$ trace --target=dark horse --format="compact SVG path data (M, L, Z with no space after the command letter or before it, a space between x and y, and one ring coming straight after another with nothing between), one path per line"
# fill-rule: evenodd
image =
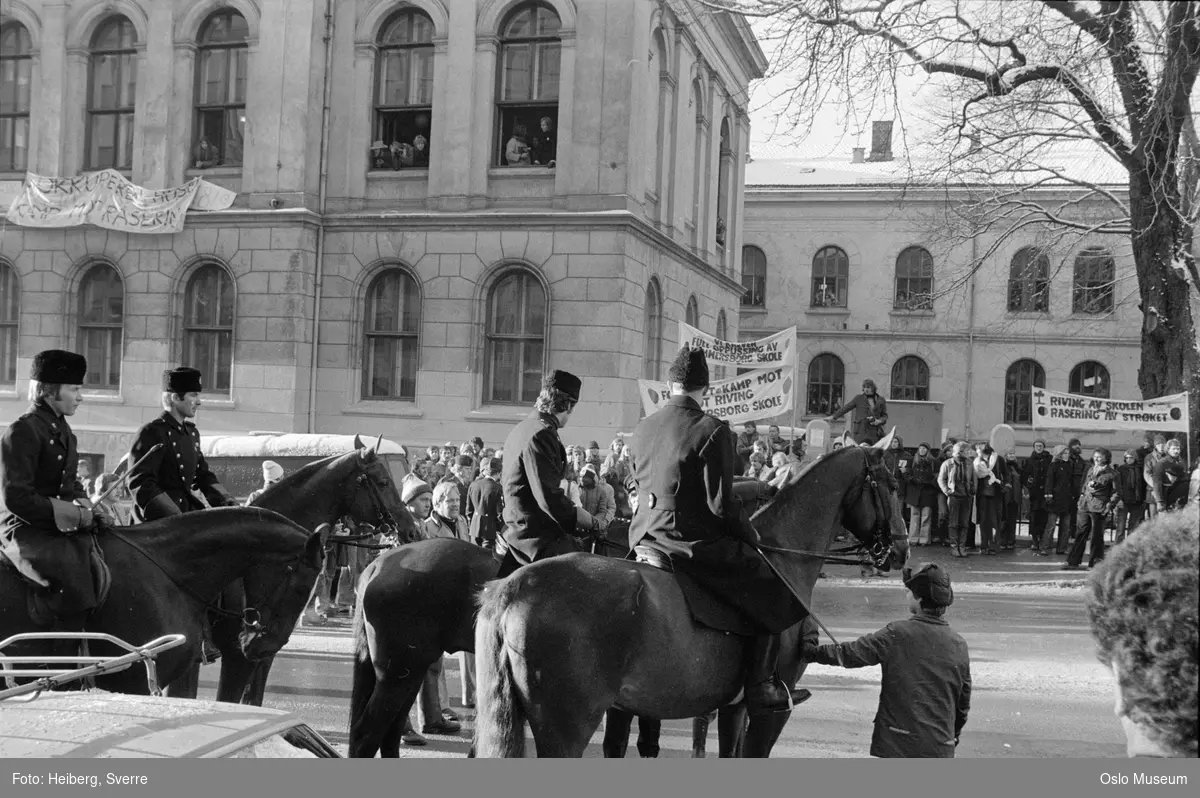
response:
M390 527L402 541L414 540L418 535L417 524L402 501L386 463L375 455L378 444L373 448L365 447L356 435L355 451L322 459L306 465L266 489L252 505L277 512L312 532L322 524L348 517L357 523L374 525L382 530ZM221 673L217 694L217 700L262 705L267 677L273 662L273 655L253 664L243 656L237 643L237 629L230 619L220 619L213 623L214 642L222 653Z
M199 653L202 629L223 588L239 578L243 582L247 609L237 620L238 649L250 661L274 654L286 643L312 591L321 564L322 540L277 513L257 508L221 508L158 520L101 534L98 539L113 578L106 602L92 613L86 623L86 631L107 633L138 645L165 634L183 633L187 644L164 652L156 658L159 685L168 685L189 670ZM0 568L0 639L20 633L43 631L29 618L26 583L10 568ZM95 679L98 688L116 692L145 694L149 692L145 669L134 668ZM33 656L61 653L53 645L36 641L13 646L11 654ZM93 656L125 653L108 644L92 642Z
M732 703L741 689L747 639L697 625L676 579L670 574L647 565L584 554L569 554L535 563L486 586L481 598L475 641L477 686L476 751L479 757L523 757L526 721L531 727L539 757L580 757L608 708L615 706L637 715L664 719L698 717ZM754 519L763 546L791 577L792 584L809 607L824 555L838 523L875 550L878 561L907 559L908 546L892 479L886 471L880 450L855 447L829 454L787 486ZM785 714L752 718L744 743L746 756L768 756L789 715ZM780 676L793 687L802 669L798 626L786 631L779 664Z

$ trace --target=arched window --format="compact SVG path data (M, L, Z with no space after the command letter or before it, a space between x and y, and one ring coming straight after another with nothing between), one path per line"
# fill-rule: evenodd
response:
M656 123L654 129L654 138L648 151L648 160L647 187L657 195L659 204L665 202L665 187L663 177L667 147L667 139L670 122L670 75L667 48L662 28L657 28L652 37L652 50L649 64L650 90L649 96L654 98L655 104ZM658 216L662 220L664 215L660 204Z
M497 160L498 165L549 165L557 159L556 145L561 49L559 17L550 7L542 3L531 3L520 6L510 13L501 27L500 57L497 106L499 122Z
M819 250L813 258L811 307L834 307L843 308L847 307L848 286L848 257L842 249L832 246L828 246Z
M644 379L660 380L662 355L663 323L663 304L661 288L656 278L652 278L647 286L644 316Z
M17 22L6 22L0 28L0 171L22 172L28 168L28 158L33 52L31 36L25 26Z
M431 133L434 51L433 40L434 26L429 17L418 10L407 8L391 16L381 30L378 41L375 101L375 140L372 146L371 167L377 169L428 168L432 141Z
M913 356L905 356L896 361L892 368L891 379L890 398L895 400L929 401L929 368L925 361L919 357Z
M226 392L230 391L233 354L234 304L234 284L228 272L217 264L208 264L196 270L187 283L185 299L184 363L200 370L203 374L206 386L211 384L213 390Z
M87 164L90 169L118 168L127 169L132 167L132 148L137 71L136 32L131 22L123 16L114 16L101 25L93 38L90 54L87 139Z
M15 270L7 263L0 260L0 384L15 385L16 379L16 361L18 350L20 307L20 286Z
M1105 248L1093 247L1084 250L1076 257L1074 267L1073 297L1072 312L1078 314L1100 314L1112 312L1114 303L1113 298L1113 291L1115 275L1115 264L1111 254Z
M767 265L767 258L761 249L755 246L747 245L742 248L742 285L744 290L741 299L741 305L751 307L765 307L765 296Z
M699 323L699 318L698 303L695 296L693 295L689 297L685 311L685 322L692 327L698 327Z
M1041 251L1033 247L1024 247L1014 255L1011 263L1008 285L1008 312L1049 312L1050 266L1048 257Z
M933 259L927 251L920 247L909 247L902 251L896 261L896 281L894 307L898 309L917 310L930 310L933 306Z
M249 28L243 16L235 10L225 9L211 14L200 30L196 68L195 110L196 114L195 139L192 166L202 168L219 165L240 167L243 157Z
M87 271L80 283L78 294L78 349L87 359L88 369L86 385L90 388L105 390L120 389L123 329L123 281L115 268L106 264L96 264Z
M810 363L808 371L807 401L806 414L828 416L842 405L844 390L844 365L840 358L832 354L825 353L817 356Z
M728 211L728 189L733 158L731 136L728 118L722 118L719 134L719 153L717 195L717 216L715 238L719 250L723 251L726 240L726 236L728 221L725 217Z
M726 316L724 309L721 309L718 313L716 324L715 337L718 341L723 341L728 340L728 334ZM713 377L718 380L726 378L726 370L725 366L721 365L715 367Z
M364 332L365 338L363 353L363 398L415 401L418 363L421 304L419 288L415 280L403 269L393 268L382 272L373 279L367 291Z
M1005 397L1004 422L1010 424L1032 424L1031 392L1034 387L1045 388L1045 371L1038 362L1028 359L1021 359L1012 364L1007 371L1005 379Z
M700 83L697 79L692 85L692 104L695 112L693 188L693 212L692 220L695 228L693 242L697 245L701 244L700 233L706 221L704 206L704 199L709 170L706 121L704 116L703 91Z
M1100 398L1110 398L1110 376L1106 367L1096 361L1084 361L1074 367L1069 376L1069 393Z
M484 401L491 403L516 404L533 403L539 394L544 367L545 327L548 316L546 296L542 284L526 270L514 270L501 278L491 290L488 302L484 388Z

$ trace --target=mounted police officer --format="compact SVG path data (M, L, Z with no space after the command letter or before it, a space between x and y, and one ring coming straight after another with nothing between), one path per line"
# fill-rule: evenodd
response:
M192 421L201 405L200 394L202 390L201 372L193 368L182 367L164 372L162 401L163 413L140 429L132 447L131 460L134 464L157 444L163 446L130 471L129 486L133 497L135 518L139 521L148 521L205 508L192 491L199 490L212 507L239 506L209 469L201 451L199 430Z
M638 492L638 506L628 535L639 561L685 573L704 588L742 611L762 629L751 646L746 683L746 699L750 713L786 712L794 706L788 689L775 673L782 631L802 621L808 612L754 549L759 539L733 494L733 476L737 458L734 433L726 423L702 411L700 401L710 378L704 352L684 347L670 368L671 397L666 405L639 423L631 438L633 482Z
M131 449L130 460L136 464L130 471L129 484L134 503L134 517L138 522L152 521L206 508L191 491L199 490L212 507L239 506L209 469L201 450L199 431L192 421L201 405L202 373L194 368L180 367L163 372L162 395L163 414L140 429ZM198 693L199 661L188 671L165 689L168 696L194 698ZM221 605L228 611L240 610L244 600L240 585L227 587L221 598ZM211 632L206 624L201 650L201 660L211 662L219 656L210 639ZM151 453L156 444L162 447Z
M497 550L507 548L497 578L503 578L522 566L538 560L578 550L572 537L578 529L597 531L599 525L591 515L571 502L560 486L566 469L566 453L558 431L565 426L580 396L581 380L566 371L556 370L545 378L532 413L515 427L505 441L501 483L504 494L504 519L503 545L498 541Z
M100 586L90 567L94 538L88 532L112 523L102 512L93 508L77 478L78 444L67 420L82 402L80 390L88 368L84 356L56 349L40 352L33 360L29 393L30 409L9 426L0 440L0 487L3 493L4 510L0 515L0 550L22 575L42 587L35 604L49 612L60 627L81 629L84 614L98 606Z

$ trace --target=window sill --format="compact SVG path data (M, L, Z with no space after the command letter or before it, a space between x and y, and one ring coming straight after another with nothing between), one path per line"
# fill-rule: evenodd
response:
M342 415L363 416L388 416L398 418L424 418L423 410L411 402L401 400L393 401L368 401L359 402L353 405L342 409Z
M10 388L8 387L0 388L0 399L16 399L21 398L15 386Z
M372 169L367 172L367 177L368 181L378 180L381 181L396 180L401 181L417 181L428 180L429 176L429 168L410 168L399 170L378 170Z
M241 178L243 171L243 166L219 166L217 167L205 168L201 169L195 168L189 168L185 170L185 177L189 179L197 177L202 177L209 176L218 177Z
M202 398L202 408L209 408L215 410L237 410L237 404L235 400L227 397L219 398Z
M768 312L764 305L740 305L740 314L762 315L766 315Z
M526 418L532 410L532 404L527 407L511 405L489 405L477 410L471 411L464 416L464 420L469 421L500 422L518 422Z
M528 166L495 166L489 167L488 172L489 179L507 179L535 178L552 180L556 172L556 168L532 165Z
M24 182L26 176L26 172L4 171L0 171L0 182L15 181Z
M1108 312L1094 314L1082 313L1072 313L1066 317L1065 321L1116 322L1117 318L1114 312L1110 311Z
M85 404L118 405L125 405L123 397L118 393L109 393L82 393L81 395Z
M889 316L900 317L921 317L930 318L935 317L936 313L932 310L913 310L893 308L889 313Z
M1050 320L1051 318L1049 311L1019 311L1007 310L1006 317L1012 319L1043 320Z
M838 307L808 307L804 312L809 315L849 316L850 312L848 308Z

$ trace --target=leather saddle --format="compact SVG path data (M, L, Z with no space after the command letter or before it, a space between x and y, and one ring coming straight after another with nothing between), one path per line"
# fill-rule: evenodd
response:
M78 624L78 618L67 619L61 616L53 592L48 586L30 578L19 569L4 553L0 550L0 565L27 587L26 600L27 611L32 622L41 629L49 629ZM96 605L89 613L99 609L105 602L111 589L111 572L104 558L102 551L93 533L89 553L89 566L97 600Z

